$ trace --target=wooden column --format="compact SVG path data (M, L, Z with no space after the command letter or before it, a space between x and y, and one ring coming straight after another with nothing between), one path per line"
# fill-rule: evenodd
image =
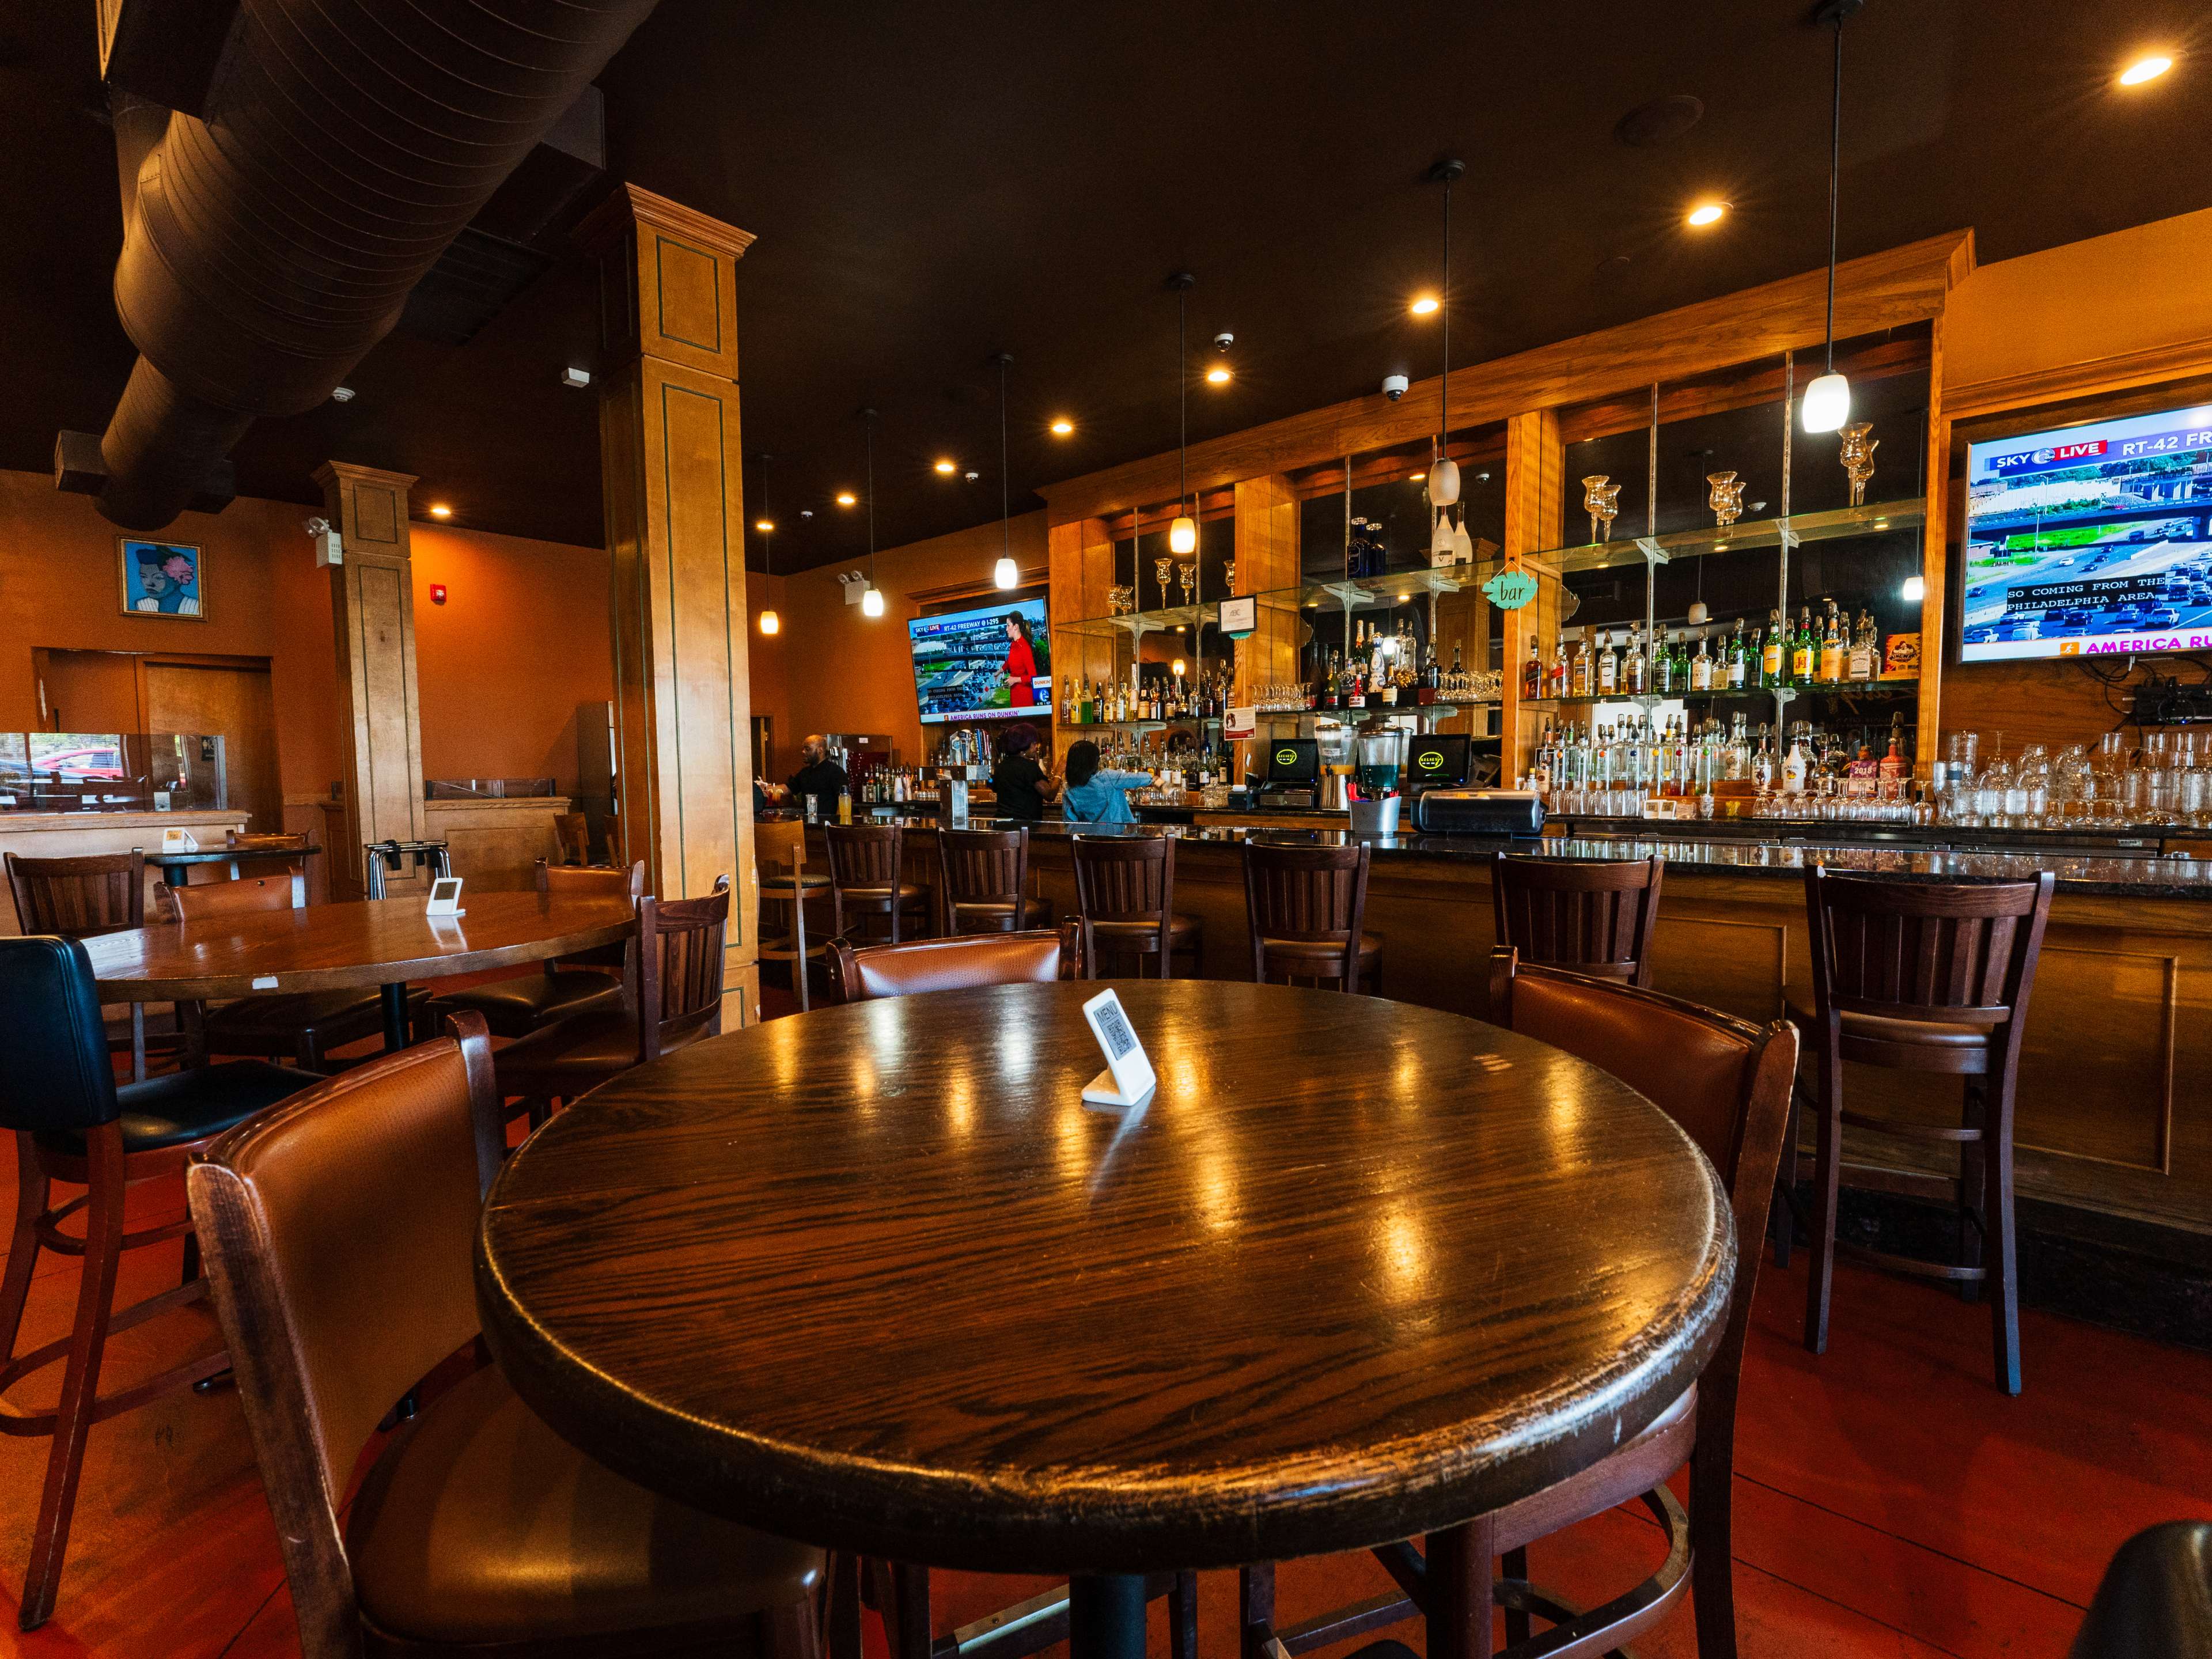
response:
M341 716L343 842L324 849L332 897L361 898L365 892L365 843L425 839L422 763L413 617L409 498L414 476L329 460L313 475L325 491L325 516L341 532L344 559L329 571ZM427 872L411 867L386 877L388 897L427 890Z
M733 886L725 947L724 1028L732 1029L757 1018L757 875L752 823L748 648L734 267L752 236L633 185L615 193L579 234L599 261L603 362L599 380L604 490L611 574L617 738L616 823L624 859L646 861L647 891L666 900L706 896L724 874Z
M1507 423L1505 552L1526 555L1557 549L1560 544L1564 452L1556 411L1547 409L1510 416ZM1555 574L1530 558L1526 567L1540 579L1537 594L1528 605L1505 615L1501 757L1505 783L1511 787L1525 775L1532 757L1543 710L1525 708L1519 697L1518 669L1528 655L1532 637L1538 643L1547 663L1559 632L1560 588Z
M1302 556L1300 502L1287 476L1268 475L1241 481L1235 485L1237 591L1239 594L1262 594L1300 586ZM1253 701L1259 685L1297 678L1301 633L1307 625L1294 594L1260 604L1255 632L1237 647L1233 701L1241 705ZM1249 747L1239 745L1249 767Z
M1086 622L1108 616L1114 575L1113 545L1105 520L1088 518L1050 526L1048 531L1049 611L1056 623ZM1053 641L1055 713L1053 726L1060 754L1070 743L1090 734L1067 729L1057 716L1063 690L1068 683L1110 684L1125 667L1115 636L1055 627Z
M1942 669L1948 585L1948 539L1946 501L1950 470L1951 423L1943 406L1943 313L1939 311L1932 319L1924 472L1926 495L1923 541L1923 596L1921 604L1921 652L1916 741L1915 775L1923 782L1932 779L1934 764L1940 759Z

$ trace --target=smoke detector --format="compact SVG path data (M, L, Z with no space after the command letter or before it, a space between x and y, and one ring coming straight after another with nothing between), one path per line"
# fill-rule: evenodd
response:
M334 387L331 394L331 400L339 403L348 403L353 400L356 394L354 389L347 386L341 385Z

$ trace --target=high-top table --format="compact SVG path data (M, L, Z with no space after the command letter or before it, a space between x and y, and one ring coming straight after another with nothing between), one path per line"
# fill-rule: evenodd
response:
M1736 1257L1730 1211L1714 1170L1669 1119L1626 1085L1563 1052L1458 1016L1365 997L1246 983L1119 981L1115 987L1160 1075L1158 1093L1134 1112L1085 1107L1079 1093L1102 1061L1078 1008L1096 985L1022 985L863 1003L766 1023L697 1045L605 1085L541 1128L507 1164L487 1198L477 1279L487 1337L518 1392L577 1446L651 1489L767 1530L916 1566L1072 1574L1070 1632L1081 1659L1142 1659L1145 1574L1262 1563L1432 1534L1432 1549L1485 1534L1468 1523L1583 1469L1636 1435L1692 1382L1720 1338ZM1487 1549L1468 1588L1467 1652L1488 1649Z
M191 922L159 922L84 940L101 999L109 1003L199 1000L378 986L382 988L387 1048L404 1045L408 983L567 955L619 941L635 932L635 911L627 898L556 893L465 892L463 916L428 918L423 897L345 902L217 916Z

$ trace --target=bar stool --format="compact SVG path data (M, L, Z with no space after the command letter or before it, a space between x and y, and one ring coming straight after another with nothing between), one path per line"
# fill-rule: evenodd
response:
M1565 968L1649 988L1651 975L1649 946L1656 924L1664 866L1663 856L1633 861L1539 859L1500 853L1492 861L1492 890L1497 945L1513 948L1525 963Z
M1099 977L1099 957L1134 960L1135 977L1143 977L1146 958L1155 960L1158 977L1174 978L1173 957L1186 956L1188 977L1198 977L1202 957L1202 925L1199 917L1173 914L1176 837L1077 836L1070 842L1079 915L1083 924L1086 976Z
M1248 841L1244 847L1244 872L1255 981L1329 986L1348 992L1380 994L1382 942L1362 931L1371 848L1364 842L1354 847L1297 846Z
M402 860L412 860L410 867L420 871L428 862L434 878L451 878L448 843L444 841L400 841L393 839L364 845L366 897L380 901L386 896L386 871L398 874L403 868Z
M834 933L842 937L847 932L847 913L888 916L889 942L899 943L903 936L902 923L909 918L914 921L913 937L924 937L927 929L927 896L920 887L903 883L903 828L896 824L824 825L829 856Z
M792 821L757 822L755 830L763 921L759 934L759 961L791 963L793 986L802 1012L810 1011L809 963L825 956L825 943L808 943L805 901L827 895L830 877L805 872L805 823ZM781 914L783 932L770 932L767 912L772 905Z
M939 830L938 840L941 879L938 896L939 933L948 937L967 933L1006 933L1050 927L1052 908L1047 900L1027 893L1029 832L1026 825L1006 830Z
M1816 864L1807 871L1814 1006L1788 1007L1814 1057L1819 1096L1811 1272L1804 1343L1816 1355L1826 1347L1836 1252L1916 1276L1990 1286L1996 1382L2008 1395L2021 1393L2013 1143L2016 1078L2028 1006L2055 882L2048 871L2027 882L1940 884L1838 877ZM1966 1261L1954 1266L1874 1251L1837 1241L1836 1218L1845 1125L1910 1141L1960 1148L1960 1172L1956 1177L1857 1165L1856 1187L1946 1198L1960 1209ZM1960 1075L1966 1085L1960 1127L1919 1126L1844 1109L1842 1068L1845 1061L1900 1070ZM1794 1123L1787 1163L1796 1163Z

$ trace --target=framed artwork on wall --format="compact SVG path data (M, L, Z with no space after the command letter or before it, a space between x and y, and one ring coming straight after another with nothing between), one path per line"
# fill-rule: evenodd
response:
M203 551L198 546L126 537L118 538L118 569L121 611L127 615L204 620L207 615L207 596Z

